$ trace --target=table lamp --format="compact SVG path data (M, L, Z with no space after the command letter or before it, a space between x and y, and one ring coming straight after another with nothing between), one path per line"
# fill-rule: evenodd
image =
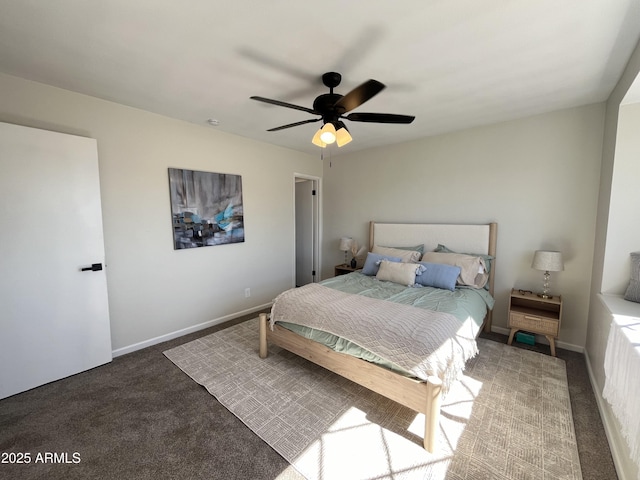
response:
M344 265L348 265L347 260L348 260L347 256L347 252L351 250L352 240L352 238L348 237L342 237L340 240L339 250L343 251L345 256Z
M561 252L555 251L547 251L540 250L535 251L531 267L538 270L544 271L543 292L537 295L540 297L546 299L553 297L549 293L549 280L551 271L563 271L564 267Z

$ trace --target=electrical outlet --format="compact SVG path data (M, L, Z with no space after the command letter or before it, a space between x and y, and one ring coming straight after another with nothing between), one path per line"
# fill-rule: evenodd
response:
M250 288L245 288L245 298L249 298L251 294Z

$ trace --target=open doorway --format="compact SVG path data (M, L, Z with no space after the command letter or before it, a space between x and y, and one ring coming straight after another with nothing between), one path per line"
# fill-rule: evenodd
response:
M294 174L295 192L295 286L302 286L319 280L318 266L320 265L319 252L320 229L319 178L298 174Z

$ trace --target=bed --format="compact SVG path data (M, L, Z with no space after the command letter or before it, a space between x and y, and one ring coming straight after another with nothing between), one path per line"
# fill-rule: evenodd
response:
M426 257L434 251L478 255L487 260L486 277L482 288L457 287L452 291L428 287L416 288L378 280L381 276L364 275L356 272L284 292L274 302L270 320L267 314L259 314L259 355L264 359L268 354L268 345L272 344L287 350L418 412L425 413L424 448L430 452L435 450L442 394L464 367L464 362L476 353L475 338L482 329L490 332L495 269L497 224L468 225L452 224L407 224L370 222L369 251L380 251L380 246L391 246L396 249L422 245ZM393 342L407 342L414 336L428 344L430 335L435 335L428 355L419 350L406 355L402 344L398 349ZM477 305L479 296L487 305L482 311L472 308L473 314L457 299L470 297ZM331 329L342 324L346 329L344 340ZM378 261L378 268L406 268ZM366 321L378 322L367 328L362 327ZM444 352L448 359L436 358Z

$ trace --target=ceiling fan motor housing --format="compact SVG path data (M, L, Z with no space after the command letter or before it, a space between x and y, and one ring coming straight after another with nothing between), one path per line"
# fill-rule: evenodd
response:
M317 97L314 101L313 106L313 110L317 112L322 116L324 121L331 121L336 120L340 113L337 108L334 107L336 103L343 96L339 94L329 93L327 94L323 94Z

